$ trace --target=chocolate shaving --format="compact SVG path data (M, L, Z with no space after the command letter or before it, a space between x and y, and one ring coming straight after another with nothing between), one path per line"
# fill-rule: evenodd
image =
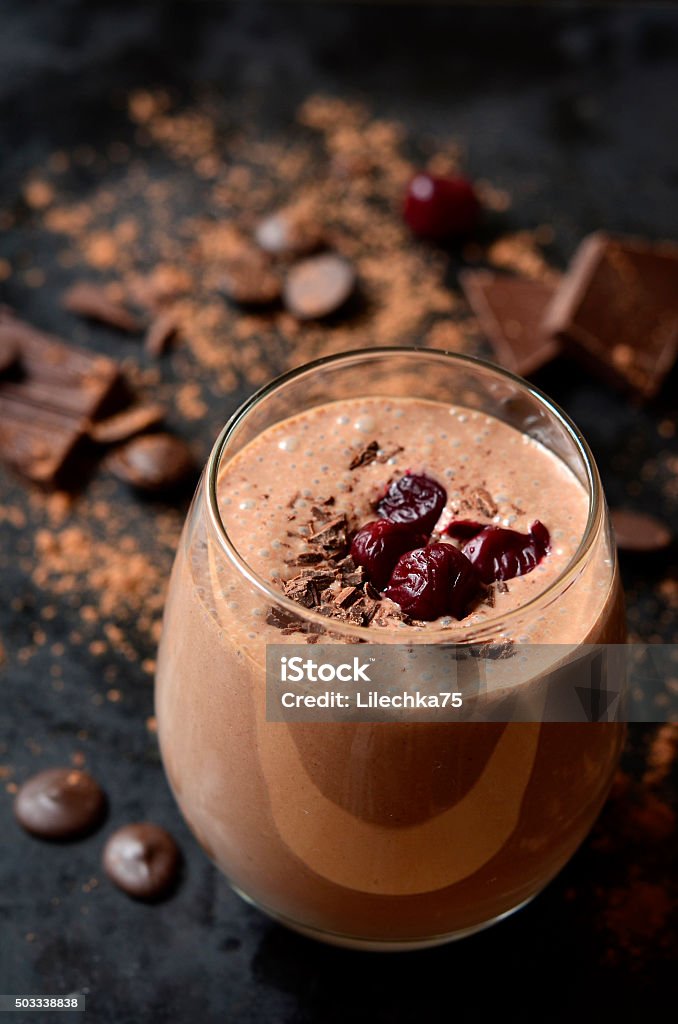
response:
M402 445L398 445L393 448L383 452L377 457L376 461L380 463L386 463L392 458L396 455L405 450Z
M303 627L303 620L299 617L283 609L272 607L269 611L266 618L266 622L271 625L282 630L284 633L297 631L299 627Z
M474 489L472 497L476 507L481 514L489 518L491 518L497 514L498 508L492 496L486 488L479 487Z
M347 608L361 595L357 586L347 586L341 588L334 597L334 601L340 608Z
M307 552L304 552L300 554L293 559L287 560L286 564L310 565L317 564L323 560L323 556L321 552L316 552L311 551Z
M340 557L346 554L346 550L348 546L348 525L346 516L342 514L326 523L316 532L310 535L309 541L313 546L319 548L323 555L329 559Z
M354 456L349 464L349 470L353 470L362 466L368 465L376 460L379 452L379 442L375 440L364 447Z
M307 608L313 608L319 604L318 593L313 581L307 578L296 577L283 584L283 591L285 596Z
M349 526L347 514L327 510L334 505L334 497L321 502L317 501L311 505L312 520L309 528L301 525L296 536L303 536L308 548L288 562L299 570L296 575L282 584L283 594L304 608L316 611L328 619L366 627L377 614L382 604L381 595L366 578L364 567L357 566L349 553ZM288 616L276 609L271 611L267 621L289 635L303 630L302 620L290 621ZM395 609L390 616L391 621L402 617Z

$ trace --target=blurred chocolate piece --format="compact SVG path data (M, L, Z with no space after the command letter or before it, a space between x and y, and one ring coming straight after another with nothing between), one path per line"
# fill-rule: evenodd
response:
M560 349L560 344L546 333L542 327L544 313L555 292L554 286L543 282L480 270L467 270L460 273L460 281L467 299L478 320L482 330L492 345L500 365L521 376L528 376L552 360Z
M222 279L222 288L227 297L236 304L244 306L268 306L280 299L282 287L279 276L271 269L269 258L250 244L243 242L241 251L229 257Z
M0 316L0 344L14 345L19 354L20 375L15 379L0 379L0 458L32 480L45 484L60 482L70 465L72 456L85 434L87 425L112 404L123 387L118 365L108 358L71 346L4 312Z
M332 253L327 253L298 262L291 268L286 278L283 295L285 304L290 313L300 320L321 319L338 311L347 301L353 293L356 283L356 274L352 265L344 258Z
M116 886L132 897L144 900L154 900L165 894L172 888L178 877L180 862L179 850L174 839L164 828L145 822L126 825L112 834L105 845L103 853L103 866L107 875Z
M0 375L7 371L16 364L18 356L18 348L15 342L10 338L4 337L0 335Z
M312 216L311 211L300 206L282 209L264 218L255 228L255 239L260 248L271 255L295 257L308 255L318 249L322 241L322 230Z
M110 298L105 286L93 282L83 281L75 284L65 292L62 298L62 304L65 309L79 316L94 320L129 333L139 333L143 328L142 323L121 303Z
M176 335L179 326L177 315L171 312L160 313L150 324L144 343L144 349L150 356L157 358L165 353Z
M108 467L113 474L124 482L140 490L150 492L161 492L173 490L185 482L195 473L196 467L190 448L182 439L167 433L158 433L141 436L130 441L112 453L107 461Z
M672 540L672 535L670 530L663 522L650 514L623 509L611 509L611 518L617 545L622 550L635 553L649 553L662 550L669 546Z
M145 405L132 406L112 416L89 425L87 433L91 439L100 444L116 444L127 440L160 424L166 415L164 407L156 403L150 403Z
M678 246L652 244L638 240L613 238L597 232L582 242L545 315L544 329L555 336L595 374L618 386L648 398L657 393L678 356Z
M105 809L105 796L99 785L89 774L73 768L66 767L51 769L38 773L26 781L20 788L15 798L14 809L15 817L23 829L41 838L63 840L75 838L91 831L101 822Z

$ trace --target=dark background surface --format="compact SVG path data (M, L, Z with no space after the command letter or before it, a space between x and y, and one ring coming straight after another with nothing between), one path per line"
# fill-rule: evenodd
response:
M65 604L46 629L49 643L24 666L15 655L27 644L43 597L13 559L16 531L0 521L3 556L0 589L0 626L6 650L0 709L0 762L10 763L17 782L39 768L67 762L77 748L112 798L109 821L96 836L73 846L47 846L22 835L11 820L11 796L0 798L0 992L88 993L87 1019L99 1021L379 1022L483 1019L505 1011L552 1021L610 1019L659 1008L668 995L671 954L649 935L630 959L609 952L614 940L599 923L600 893L627 877L619 860L636 852L608 854L589 842L551 887L526 910L487 933L443 949L394 957L354 954L317 946L275 927L232 895L183 827L164 781L156 747L144 724L152 709L152 691L140 669L121 664L129 686L123 703L91 703L100 667L82 648L63 655L64 689L56 695L48 684L51 643L66 639L78 616ZM13 208L22 176L53 151L86 141L96 147L129 132L118 101L131 86L169 84L188 97L209 89L244 105L262 131L283 129L300 100L313 90L366 98L378 113L399 118L418 134L460 136L467 146L469 170L512 192L511 227L554 224L553 262L562 266L584 233L598 227L678 239L678 138L675 131L675 98L678 93L678 12L669 10L529 9L455 9L359 5L107 3L44 2L0 3L0 207ZM676 415L670 387L652 408L641 412L580 375L559 370L542 381L579 423L599 460L610 500L656 511L676 525L676 502L661 476L647 479L642 467L668 443L657 436L657 423ZM187 855L185 877L173 899L156 906L134 904L101 880L98 854L111 827L141 817L169 826ZM674 550L659 563L624 562L632 628L640 639L677 639L676 612L663 606L657 583L677 576ZM37 293L13 279L0 287L0 298L43 327L68 330L48 285ZM21 215L0 245L40 263L42 239ZM217 423L243 398L246 388L192 427L195 443L206 453ZM626 769L639 772L648 731L634 730L626 757ZM139 535L153 545L153 507L138 513ZM2 473L2 493L27 506L24 491ZM81 888L93 876L101 882L88 893ZM120 506L136 501L119 490Z

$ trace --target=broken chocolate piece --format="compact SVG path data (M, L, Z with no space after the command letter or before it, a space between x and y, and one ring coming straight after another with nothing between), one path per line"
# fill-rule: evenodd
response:
M161 313L151 322L144 341L144 349L150 356L157 358L167 351L177 332L179 324L176 314L171 312Z
M608 380L613 384L649 398L658 392L678 353L678 246L655 244L633 239L613 238L597 232L582 242L545 315L544 326L547 331L562 340L564 346L595 374Z
M19 355L21 375L18 379L0 379L0 453L3 460L32 480L45 484L62 482L73 456L89 425L122 394L122 379L117 364L108 358L73 347L4 312L0 318L0 342L15 345Z
M542 326L544 313L554 294L554 287L543 282L480 270L465 270L460 275L460 281L467 299L480 324L481 329L492 345L500 365L521 376L528 376L552 360L560 349L560 343L547 333Z
M166 415L164 407L155 403L151 404L133 406L106 419L90 424L87 433L92 440L100 444L117 444L160 424Z
M62 304L65 309L79 316L94 320L129 333L139 333L142 329L142 325L139 319L135 316L120 302L116 301L110 297L105 286L93 282L84 281L76 283L63 294Z
M662 550L669 546L672 540L671 531L665 523L650 514L623 509L611 509L611 518L617 545L621 550L637 553L649 553Z
M113 452L107 461L108 467L113 474L124 482L140 490L151 492L162 492L171 490L186 482L194 473L195 465L190 448L182 439L168 433L158 433L137 437Z
M300 320L321 319L338 311L347 301L354 291L356 282L355 270L349 262L336 254L326 253L300 262L290 269L285 282L283 296L285 304L290 313Z
M322 525L318 531L313 533L309 538L309 543L315 547L319 548L325 558L330 559L340 557L346 554L348 545L348 525L346 516L343 514Z

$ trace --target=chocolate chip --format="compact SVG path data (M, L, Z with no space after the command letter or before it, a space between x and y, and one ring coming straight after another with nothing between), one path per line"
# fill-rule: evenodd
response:
M260 221L255 230L255 238L258 245L267 253L277 256L304 256L316 250L322 242L322 232L309 211L299 208L286 208L273 213Z
M285 282L283 294L285 304L292 315L301 320L318 319L328 316L338 311L346 302L353 292L356 284L356 274L351 264L340 256L330 253L326 253L300 262L290 269Z
M155 403L134 406L106 419L92 423L88 429L88 434L91 439L100 444L117 444L158 425L164 419L165 413L164 407Z
M45 839L70 839L91 832L102 819L105 809L105 796L97 782L87 772L65 767L45 770L28 779L20 788L14 801L14 811L17 821L26 831Z
M103 866L107 875L116 886L134 898L151 901L167 893L178 878L180 859L178 848L174 839L165 829L151 823L134 823L120 828L109 837L103 852Z
M196 468L191 451L187 444L179 438L167 433L158 433L143 436L133 439L112 453L106 462L111 472L121 480L140 490L151 492L161 492L171 490L186 482L194 473Z
M62 304L65 309L77 315L103 323L129 333L139 333L142 329L142 323L123 304L110 298L107 290L104 286L91 282L82 281L75 284L65 292L62 298Z
M611 518L617 544L619 548L625 551L638 553L659 551L669 546L672 540L672 536L668 527L661 521L650 514L621 509L612 509Z
M230 258L222 277L222 288L227 297L236 304L244 306L262 306L271 305L279 299L282 288L280 278L271 268L268 258L256 249L243 246L242 251L236 256Z

